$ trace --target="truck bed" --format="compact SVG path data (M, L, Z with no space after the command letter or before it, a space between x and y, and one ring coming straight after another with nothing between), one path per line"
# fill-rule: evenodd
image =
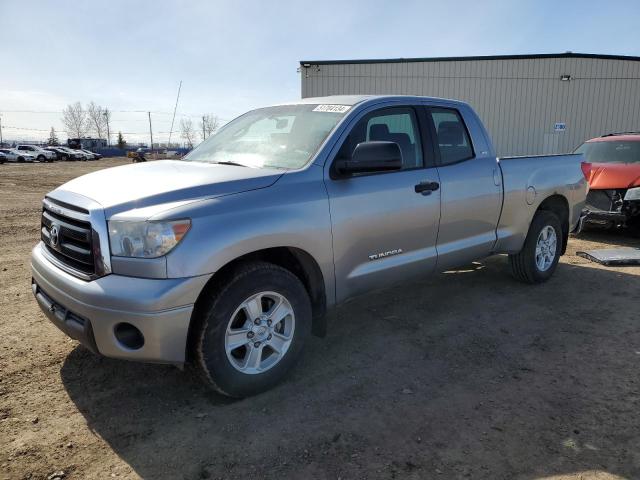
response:
M502 177L503 193L502 210L496 232L497 237L495 253L516 253L521 250L533 216L540 205L551 197L556 196L554 201L563 201L569 211L569 223L566 227L566 233L574 229L578 222L584 205L584 200L588 185L581 169L582 154L562 154L552 155L518 156L497 158Z

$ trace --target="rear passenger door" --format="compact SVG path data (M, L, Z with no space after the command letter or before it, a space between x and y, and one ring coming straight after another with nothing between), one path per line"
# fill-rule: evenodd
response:
M486 256L491 253L496 240L496 228L500 213L502 198L501 176L496 159L486 144L480 145L480 138L484 143L484 135L475 117L455 108L434 107L427 107L427 115L431 122L432 133L436 141L436 158L441 187L441 216L437 246L438 256L437 270L445 270ZM478 139L475 143L471 139Z

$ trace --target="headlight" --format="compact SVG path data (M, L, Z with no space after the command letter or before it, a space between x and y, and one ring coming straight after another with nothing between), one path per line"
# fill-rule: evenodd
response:
M625 202L626 201L633 200L640 200L640 187L635 187L637 188L632 188L628 189L624 197Z
M190 228L191 222L188 218L183 220L167 221L123 221L117 220L108 222L111 253L114 256L142 258L156 258L167 254L179 243Z

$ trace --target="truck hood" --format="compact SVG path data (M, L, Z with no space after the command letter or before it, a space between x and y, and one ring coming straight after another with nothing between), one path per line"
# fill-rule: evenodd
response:
M54 199L57 191L66 191L88 197L103 206L108 215L129 210L159 205L183 203L206 198L210 198L269 187L276 182L284 172L273 169L258 169L238 166L169 160L131 164L102 170L79 177L66 183L50 194Z
M592 163L588 175L588 179L590 189L624 189L637 186L640 186L640 163Z

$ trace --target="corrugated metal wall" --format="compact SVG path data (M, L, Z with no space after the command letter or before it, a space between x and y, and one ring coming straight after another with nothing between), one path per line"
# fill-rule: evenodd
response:
M407 94L459 99L470 103L477 111L490 132L499 155L519 155L570 152L585 140L607 132L640 130L640 61L590 58L533 58L523 59L432 61L385 63L321 64L301 68L302 98L338 94ZM555 131L555 123L565 123L566 131ZM572 81L560 81L561 75L571 75Z

